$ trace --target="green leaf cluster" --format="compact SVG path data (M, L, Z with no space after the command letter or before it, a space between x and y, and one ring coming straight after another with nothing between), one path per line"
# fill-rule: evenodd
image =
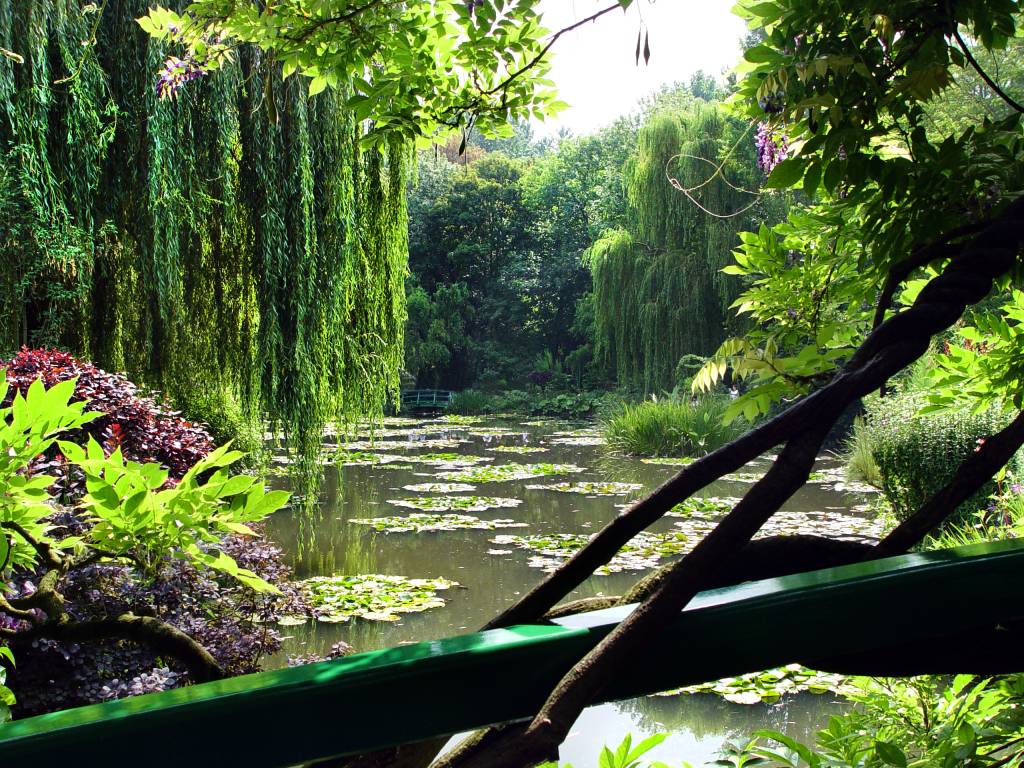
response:
M85 402L70 402L77 380L64 381L47 390L37 378L24 395L16 391L9 407L0 408L0 575L15 567L32 567L37 561L38 553L25 538L15 532L18 527L36 539L47 539L50 527L45 520L53 511L48 490L55 480L53 476L33 475L30 470L33 460L50 450L63 432L82 426L101 414L84 411ZM7 399L8 393L6 372L0 369L0 403Z
M87 535L87 545L106 557L129 559L146 574L154 576L164 558L170 555L186 558L199 567L210 568L228 575L258 592L278 593L277 588L238 564L218 547L220 540L227 534L255 535L247 525L261 520L284 505L291 494L281 490L267 492L260 481L249 475L229 475L228 467L243 456L225 446L216 449L197 463L173 486L167 488L167 472L156 463L141 463L125 460L118 448L108 457L93 439L85 448L63 441L59 443L65 455L85 472L87 491L80 504L91 526Z

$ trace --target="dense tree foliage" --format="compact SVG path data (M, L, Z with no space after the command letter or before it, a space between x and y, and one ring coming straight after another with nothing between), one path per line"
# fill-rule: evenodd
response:
M553 145L549 140L531 141L528 130L520 126L512 138L497 140L475 139L462 154L428 150L420 154L417 178L409 190L410 273L405 365L421 384L451 388L524 386L531 372L559 373L578 386L589 378L591 336L584 305L591 283L583 255L599 231L621 217L621 165L636 134L630 120L624 119L595 135L580 138L564 137Z
M614 372L619 382L645 391L670 390L677 384L677 364L687 355L709 355L723 339L731 314L729 309L738 292L737 282L720 274L737 242L737 232L753 227L766 216L778 216L779 204L758 199L760 177L748 132L740 121L727 118L718 108L691 97L686 107L655 112L641 128L636 149L624 167L623 176L629 207L625 228L605 232L592 249L590 259L594 280L597 352L602 361Z
M31 343L58 344L169 393L181 402L237 400L252 414L266 413L285 424L290 438L308 454L319 446L323 423L339 412L377 409L397 383L404 320L403 289L406 252L405 181L408 150L396 137L367 149L358 144L364 130L336 89L311 98L295 79L282 81L279 68L254 48L243 48L218 74L190 84L172 100L158 98L153 85L166 47L148 37L135 20L148 6L142 1L80 7L76 2L0 2L0 45L10 54L0 57L0 306L0 349Z

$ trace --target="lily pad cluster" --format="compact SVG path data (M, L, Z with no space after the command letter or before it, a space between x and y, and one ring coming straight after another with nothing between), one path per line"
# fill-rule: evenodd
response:
M595 573L603 575L625 571L646 570L657 566L662 559L685 553L689 548L688 536L680 530L666 533L641 532L622 547L610 562L598 569ZM589 536L578 534L556 534L523 536L503 534L490 539L491 543L501 546L510 546L530 550L533 554L528 563L532 567L551 572L589 542Z
M641 462L654 465L677 466L685 466L693 463L697 459L685 457L681 458L669 457L649 457L641 459Z
M359 451L352 451L345 450L333 453L327 454L327 459L333 463L339 464L343 466L354 466L383 465L407 460L404 457L393 455Z
M480 423L485 419L481 416L463 415L451 414L447 414L434 421L439 424L456 426L473 425Z
M548 450L546 447L538 446L498 445L488 449L497 452L523 454L543 452Z
M672 517L680 517L689 518L696 517L706 519L710 517L719 518L731 511L741 499L737 497L714 497L693 497L677 505L665 515Z
M484 530L492 530L504 528L526 527L527 523L521 523L508 519L484 520L470 515L456 514L441 514L413 513L407 516L389 516L365 519L353 519L349 522L370 526L378 532L393 533L414 532L412 533L450 531L471 529Z
M345 622L354 617L377 621L397 621L401 615L445 606L445 600L437 596L437 592L458 586L458 583L444 578L424 579L412 579L395 575L363 574L363 575L314 577L298 582L299 589L314 610L314 616L319 622L330 623Z
M702 693L716 694L733 703L751 705L776 702L785 695L807 692L818 694L829 693L843 695L848 687L845 678L836 674L819 672L805 668L798 664L791 664L784 667L746 674L654 694L658 696L669 696Z
M567 493L574 493L592 496L613 496L626 495L642 488L642 484L618 482L563 482L552 484L527 485L526 488L532 490L546 490Z
M368 450L387 450L434 449L453 448L467 441L451 438L437 438L435 439L409 440L365 440L343 443L340 447L347 450L363 451Z
M497 508L512 508L520 505L522 500L513 498L486 496L423 496L400 499L387 500L391 505L408 508L438 512L451 510L474 511L481 511Z
M470 467L483 463L492 461L493 457L464 454L459 454L451 452L444 452L440 453L429 453L407 456L404 460L434 467L440 469L451 470Z
M441 472L437 477L451 481L472 483L493 482L501 482L572 473L583 471L582 467L566 464L558 464L543 463L539 464L509 464L474 467L458 471Z
M606 440L602 437L585 435L587 436L567 437L556 437L548 440L549 443L555 445L580 446L597 446L606 444Z
M461 483L419 483L417 484L405 485L402 489L418 493L440 493L444 494L468 492L474 491L477 488L473 485Z

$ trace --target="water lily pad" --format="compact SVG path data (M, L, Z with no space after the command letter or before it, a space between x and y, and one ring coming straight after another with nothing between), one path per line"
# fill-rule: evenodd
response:
M527 446L505 445L498 445L488 449L497 452L523 454L544 452L550 449L540 446Z
M328 454L327 458L331 463L335 463L344 466L355 466L378 465L388 464L405 460L404 457L386 454L378 454L370 452L348 451L340 451L333 454Z
M693 517L717 519L730 512L740 500L738 497L693 497L675 506L666 516L675 517L693 518Z
M519 436L524 434L520 431L516 431L505 428L496 428L475 428L464 431L466 434L472 437L491 438L498 437L505 437L514 435Z
M404 613L419 612L444 606L446 602L435 593L460 585L456 582L443 578L417 579L394 575L364 574L362 575L313 577L297 582L297 586L313 609L313 618L325 623L340 623L356 617L377 621L395 621Z
M340 447L346 450L364 451L371 450L408 450L453 448L468 441L452 438L437 439L395 440L365 440L342 443Z
M649 457L647 458L642 458L641 462L654 465L677 466L685 466L693 463L697 459L685 457L681 458L667 457Z
M450 510L475 511L481 511L497 508L512 508L520 505L523 500L513 498L486 496L421 496L409 498L387 500L394 506L438 512Z
M721 479L727 481L741 483L755 483L764 477L764 473L738 472L734 472L723 476Z
M583 468L573 465L551 464L506 464L488 466L474 467L458 471L442 472L437 476L445 480L474 483L491 482L500 482L571 473L583 471Z
M477 489L474 485L459 483L421 483L403 486L403 489L417 493L440 493L445 494L467 492L471 492Z
M470 515L413 513L407 516L395 516L364 519L353 519L348 522L371 526L376 531L388 533L452 531L468 529L491 530L503 528L526 527L526 523L516 522L510 519L483 520Z
M436 423L451 425L473 425L484 421L484 417L480 416L451 414L447 414L436 420Z
M527 485L526 489L537 490L546 490L567 493L574 493L595 496L609 496L626 495L632 492L642 489L643 485L635 483L609 482L580 482L574 483L562 482L548 485Z
M482 463L493 461L493 457L467 454L459 454L451 452L444 452L440 453L429 453L405 456L406 461L422 464L442 470L453 470L469 468Z
M577 438L601 436L601 430L594 428L583 428L574 430L554 432L549 436L552 438Z
M687 537L683 532L651 533L645 531L638 534L619 550L609 563L594 572L601 575L630 570L643 570L656 567L661 560L667 557L682 554L690 548ZM531 551L533 555L527 563L531 566L551 572L586 544L590 537L582 534L555 534L522 536L502 534L490 539L490 543L502 546L513 546Z
M566 437L556 437L548 440L549 443L555 445L580 446L597 446L606 444L606 440L602 437L598 436L588 436Z
M842 695L851 690L846 678L837 674L818 672L793 663L784 667L756 672L662 692L652 695L659 696L691 695L697 693L708 693L718 695L733 703L751 705L775 702L784 696L807 692L819 694L827 692Z

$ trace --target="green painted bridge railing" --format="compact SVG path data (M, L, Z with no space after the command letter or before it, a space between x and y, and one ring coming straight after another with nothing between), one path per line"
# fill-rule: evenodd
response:
M39 716L0 726L0 759L3 765L136 767L284 766L434 737L531 716L564 673L608 633L633 607L623 607L573 616L542 625L516 626L355 655L329 662L267 672ZM699 594L603 693L603 700L619 699L791 663L845 658L854 665L865 654L915 644L910 657L920 672L968 672L991 656L993 633L1009 635L1015 661L1020 638L1014 628L1024 616L1024 544L1001 542L896 558L741 585ZM951 636L967 646L958 648L964 669L929 669L927 648L945 648Z
M453 398L453 391L434 389L419 389L415 390L408 390L401 393L401 410L443 410L450 406Z

